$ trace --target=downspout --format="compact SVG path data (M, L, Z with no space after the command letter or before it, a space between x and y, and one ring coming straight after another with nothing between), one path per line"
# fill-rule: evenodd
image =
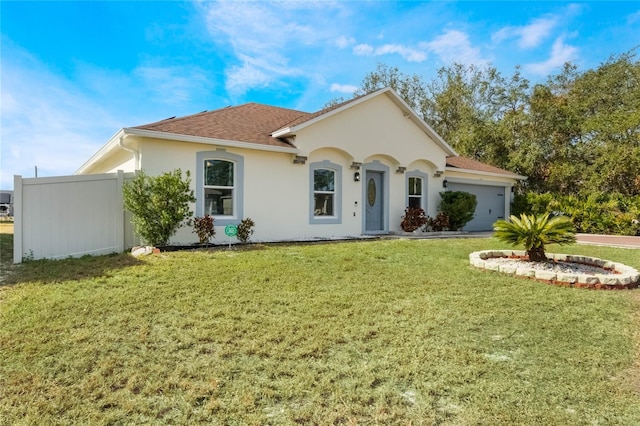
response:
M134 170L140 170L140 153L138 150L131 148L126 147L124 144L124 140L127 135L124 135L119 137L119 146L124 150L129 152L133 154L134 158Z

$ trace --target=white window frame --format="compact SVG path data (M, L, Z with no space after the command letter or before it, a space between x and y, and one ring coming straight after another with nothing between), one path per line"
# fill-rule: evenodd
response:
M206 189L218 189L231 192L231 214L225 214L211 213L207 211L207 207L205 203L205 215L208 214L216 218L225 218L234 217L235 208L236 204L236 192L235 187L236 175L236 171L237 167L235 162L225 159L214 158L216 159L204 159L202 166L204 169L204 179L205 181L203 186L206 194ZM228 163L232 165L232 186L224 185L206 185L206 170L208 162L221 162ZM206 201L206 195L205 198Z
M408 172L406 175L406 207L410 207L410 198L420 198L419 207L423 209L426 213L427 207L427 189L428 175L422 172L415 170L417 171ZM411 190L410 179L412 178L419 178L421 181L421 196L410 195Z
M213 215L216 226L225 226L230 224L237 225L244 216L244 157L239 155L230 153L223 149L218 149L214 151L204 151L196 153L196 216L202 217L206 215L205 207L205 187L212 188L216 186L205 186L205 160L218 160L230 162L234 164L234 171L232 193L232 215ZM230 187L219 187L227 189Z
M327 160L309 164L309 224L338 224L342 223L342 167ZM334 173L334 186L333 191L315 191L315 172L319 170L328 170ZM333 215L315 215L315 194L333 194Z

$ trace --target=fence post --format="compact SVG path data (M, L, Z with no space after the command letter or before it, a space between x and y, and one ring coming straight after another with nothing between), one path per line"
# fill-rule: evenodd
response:
M23 220L23 184L21 175L14 175L14 228L13 251L13 263L17 264L22 262L23 256L23 234L22 230Z
M119 210L118 215L118 220L116 224L116 234L118 235L118 239L117 243L119 248L120 253L124 252L125 248L125 222L124 199L123 195L124 175L124 170L117 170L117 185L116 204Z

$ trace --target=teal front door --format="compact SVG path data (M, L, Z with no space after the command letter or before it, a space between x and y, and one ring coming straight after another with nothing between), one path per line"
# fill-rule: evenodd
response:
M367 171L366 173L365 186L365 208L366 212L365 219L365 231L370 232L377 232L384 231L384 221L383 176L383 172L373 171Z

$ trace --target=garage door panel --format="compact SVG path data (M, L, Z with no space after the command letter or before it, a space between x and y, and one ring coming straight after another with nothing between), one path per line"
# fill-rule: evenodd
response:
M448 190L453 191L463 191L476 195L477 203L476 211L473 219L463 228L467 231L491 231L494 222L505 217L505 188L500 186L480 185L457 183L451 182L448 186Z

